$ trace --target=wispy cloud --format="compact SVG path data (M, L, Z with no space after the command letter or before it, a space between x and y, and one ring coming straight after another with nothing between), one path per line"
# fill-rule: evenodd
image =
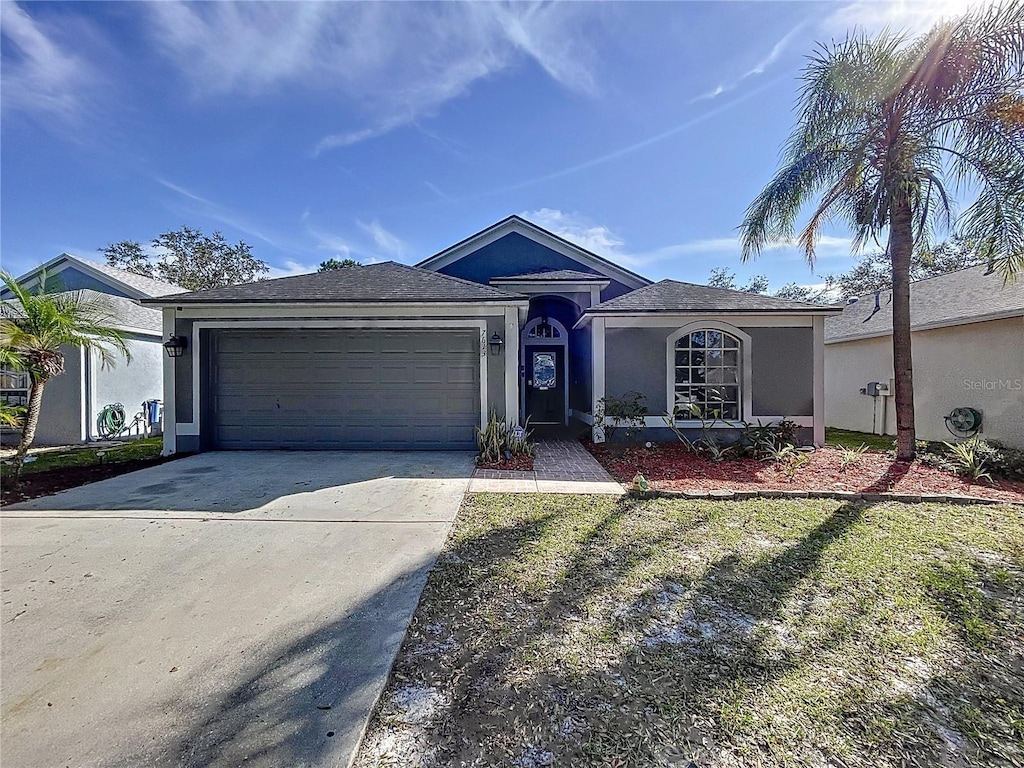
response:
M198 94L238 93L254 97L289 87L324 94L352 107L357 122L319 140L313 148L314 154L366 141L433 113L444 103L465 94L474 82L524 61L532 61L568 89L590 94L596 90L589 63L594 57L586 37L572 34L571 26L584 9L574 4L478 3L403 4L383 3L200 3L163 2L149 4L155 42L189 78Z
M0 68L0 87L3 91L3 107L67 122L77 122L82 115L85 95L95 82L95 75L90 65L75 53L70 41L61 41L67 31L52 23L45 23L36 19L14 2L1 2L0 7L0 34L5 44L0 49L4 51ZM11 47L18 53L11 54Z
M400 258L404 256L407 250L406 244L397 236L385 229L378 220L367 223L357 221L358 227L371 237L378 251L384 254Z
M690 103L714 99L727 92L734 90L746 80L763 74L771 65L775 63L784 52L795 35L806 26L806 22L802 22L793 28L774 45L768 54L758 61L754 66L739 77L726 83L721 83L710 91L692 98Z
M940 21L962 14L970 8L981 4L981 0L932 0L925 2L910 0L858 0L838 6L822 23L822 30L827 34L841 37L855 29L874 34L884 29L913 35L923 33Z
M732 262L738 260L741 250L739 239L733 235L698 239L666 245L647 250L637 250L629 247L624 239L608 227L598 224L578 213L569 213L550 208L543 208L538 210L521 212L521 216L558 235L612 261L636 268L649 267L681 260ZM817 251L819 259L847 257L851 254L851 238L826 235L819 240ZM794 242L778 241L769 244L764 250L775 261L794 261L803 259L802 251Z
M281 238L266 233L263 228L259 228L252 224L243 216L223 205L213 201L179 185L159 177L154 177L154 181L184 198L196 204L190 212L232 228L282 251L301 255L301 251Z

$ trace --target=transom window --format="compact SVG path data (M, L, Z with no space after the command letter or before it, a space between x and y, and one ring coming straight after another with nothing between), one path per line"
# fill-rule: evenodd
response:
M31 388L29 374L22 370L5 366L0 368L0 399L13 406L27 406Z
M527 339L556 339L561 337L559 329L544 320L530 329L527 334Z
M737 420L741 418L740 365L741 343L735 336L717 329L702 328L683 335L675 343L674 356L675 366L674 401L682 419L691 418Z

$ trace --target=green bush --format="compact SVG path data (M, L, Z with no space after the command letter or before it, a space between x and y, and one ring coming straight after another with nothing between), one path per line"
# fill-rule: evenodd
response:
M926 463L948 471L971 475L977 470L995 478L1024 481L1024 450L1012 447L995 440L986 441L974 437L962 443L919 443L919 457Z

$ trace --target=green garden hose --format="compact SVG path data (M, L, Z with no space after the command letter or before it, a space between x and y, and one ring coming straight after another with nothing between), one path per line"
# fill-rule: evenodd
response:
M97 418L97 429L101 438L106 439L113 438L120 434L125 428L126 420L126 416L124 408L120 403L104 406Z

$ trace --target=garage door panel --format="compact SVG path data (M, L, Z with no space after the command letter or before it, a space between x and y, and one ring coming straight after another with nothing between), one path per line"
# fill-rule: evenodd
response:
M212 365L209 418L216 446L227 448L472 448L480 409L479 340L477 331L386 332L382 331L215 331L211 337Z

